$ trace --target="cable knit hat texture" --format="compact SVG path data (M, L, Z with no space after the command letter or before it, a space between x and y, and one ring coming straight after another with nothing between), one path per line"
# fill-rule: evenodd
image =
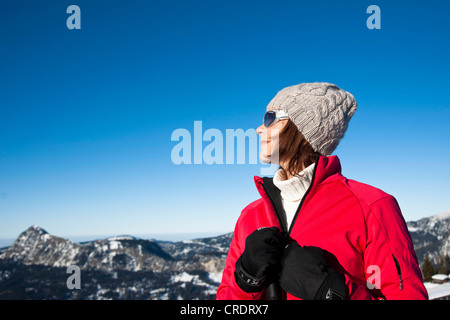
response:
M315 82L313 83L304 83L287 87L279 91L273 99L268 103L267 109L275 108L284 110L288 114L290 119L296 126L315 151L323 155L330 155L336 148L346 132L350 120L357 108L357 104L354 96L350 93L341 89L334 84L323 82Z

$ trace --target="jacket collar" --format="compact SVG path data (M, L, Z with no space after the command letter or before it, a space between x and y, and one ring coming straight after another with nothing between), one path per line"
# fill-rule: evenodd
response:
M283 231L290 232L287 229L286 214L282 205L280 191L273 183L273 178L269 177L264 177L254 176L254 179L257 189L265 203L266 211L274 213L270 216L276 217ZM341 167L340 162L337 156L319 156L317 160L311 184L307 192L314 187L322 183L334 180L341 176ZM291 229L293 226L292 222Z
M339 158L336 156L319 156L316 162L315 170L313 176L313 180L311 183L311 187L316 186L322 183L330 181L335 179L341 175L341 166ZM269 183L273 186L273 178L265 177L254 176L254 180L258 191L263 198L268 197L263 187L264 183ZM273 188L269 187L269 190L274 190Z

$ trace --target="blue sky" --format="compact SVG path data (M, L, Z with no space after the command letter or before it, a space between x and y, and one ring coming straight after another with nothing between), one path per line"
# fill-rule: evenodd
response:
M256 129L271 98L284 87L304 82L322 81L331 82L354 94L359 106L345 137L335 152L341 159L344 176L373 185L395 196L399 202L406 220L414 220L450 209L450 147L449 49L450 27L448 16L450 5L447 1L325 1L107 1L18 1L0 1L0 238L13 238L35 223L53 234L65 237L130 234L205 233L216 234L232 231L241 209L259 197L252 179L264 164L176 165L171 161L171 150L178 143L170 140L173 130L184 128L193 134L194 121L202 121L203 131L214 127L224 134L226 129ZM68 30L66 8L74 3L81 8L81 30ZM366 8L374 3L381 8L381 30L368 30Z

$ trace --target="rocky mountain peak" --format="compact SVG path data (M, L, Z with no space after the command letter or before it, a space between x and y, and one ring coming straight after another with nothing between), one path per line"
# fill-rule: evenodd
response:
M9 259L27 264L39 264L48 265L49 260L52 265L59 266L64 265L73 261L74 250L79 246L71 241L51 235L41 227L33 225L19 235L19 236L9 249L3 253L1 257L5 259Z
M78 243L51 235L38 226L32 226L20 234L12 246L0 253L0 297L24 299L177 299L214 299L220 276L223 269L228 248L231 241L231 233L224 236L176 242L140 239L132 236L118 236ZM82 290L68 290L66 286L67 273L66 268L71 265L79 266L82 274Z
M440 256L450 255L450 210L428 217L423 218L416 221L407 222L408 229L413 240L415 250L420 263L424 260L425 256L429 257L433 263L437 263Z
M126 235L117 236L79 243L75 243L69 240L51 235L40 227L35 225L22 232L12 245L0 255L0 259L8 260L22 263L26 265L39 265L57 267L66 267L70 265L76 265L82 268L104 270L111 272L116 270L161 272L165 271L176 270L183 264L183 270L206 270L210 272L218 272L223 266L223 259L226 255L231 237L205 239L183 242L159 242L155 240L148 240Z
M39 240L46 241L51 237L47 231L40 227L36 225L33 225L20 234L17 240L26 241L32 240L33 241Z

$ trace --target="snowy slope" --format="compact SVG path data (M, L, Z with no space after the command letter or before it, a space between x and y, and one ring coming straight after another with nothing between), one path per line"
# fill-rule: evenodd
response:
M445 256L446 254L450 254L450 210L441 213L415 221L406 222L413 241L415 250L420 264L422 263L427 254L433 263L437 264L439 256Z
M22 233L11 246L0 254L0 299L172 299L214 299L220 279L231 238L231 233L223 236L179 242L167 242L141 239L130 236L120 236L80 243L74 242L48 234L45 230L37 226L32 226ZM84 290L70 290L66 287L67 269L71 265L80 266Z

